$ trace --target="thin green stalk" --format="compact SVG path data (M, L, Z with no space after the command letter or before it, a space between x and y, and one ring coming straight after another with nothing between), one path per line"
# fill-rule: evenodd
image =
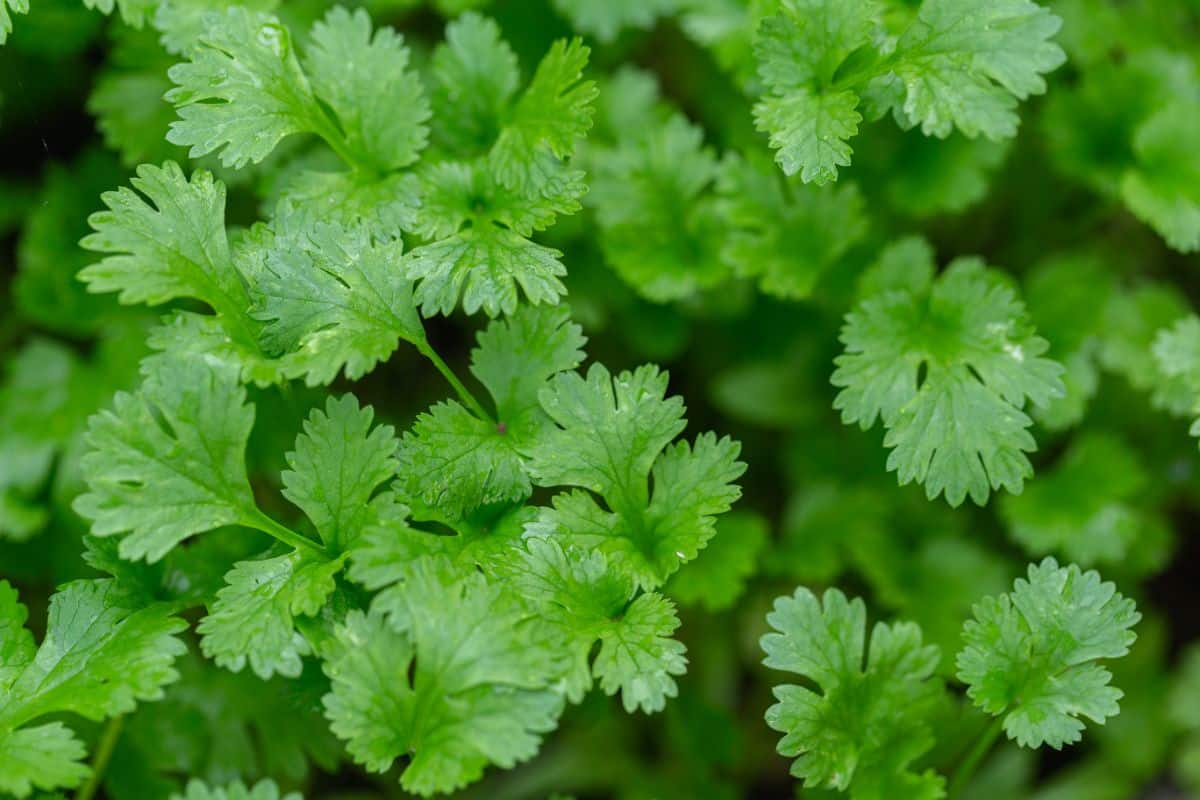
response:
M996 717L980 735L971 749L955 771L950 782L947 796L950 800L954 800L959 797L981 762L995 743L1002 730L1003 717Z
M91 773L88 780L75 794L75 800L92 800L99 788L121 732L125 718L122 714L111 718L103 729L90 765Z
M322 138L341 160L354 170L374 175L375 171L370 165L365 163L350 149L337 125L325 114L323 110L319 110L314 116L313 123L315 133Z
M482 405L458 378L452 370L446 363L432 348L426 341L417 345L419 352L430 360L455 391L461 401L480 419L495 424L495 419L485 409Z
M242 520L242 524L267 534L286 544L298 549L306 549L327 559L332 557L321 544L284 526L265 514L260 510L256 509Z

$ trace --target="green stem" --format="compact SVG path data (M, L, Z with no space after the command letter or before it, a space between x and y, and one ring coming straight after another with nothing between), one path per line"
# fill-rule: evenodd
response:
M119 715L110 719L103 730L91 762L91 773L89 779L75 794L75 800L91 800L101 785L107 766L110 760L120 735L125 716Z
M947 796L952 800L959 797L981 762L994 745L1002 730L1003 717L996 717L981 733L972 748L954 772L949 787Z
M265 514L261 510L255 509L242 520L242 524L267 534L286 544L298 549L306 549L317 554L326 559L332 556L318 543L284 526Z
M353 170L373 175L375 171L370 165L363 162L348 146L343 135L338 128L322 110L318 110L315 114L312 123L314 132L327 143L327 144L342 161Z
M452 387L462 402L480 419L494 424L495 420L457 377L453 371L432 348L427 342L417 343L417 348L422 355L429 359Z

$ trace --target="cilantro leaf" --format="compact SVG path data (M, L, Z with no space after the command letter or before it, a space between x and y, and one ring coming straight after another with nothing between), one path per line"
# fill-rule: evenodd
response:
M788 176L799 172L802 182L827 183L836 179L839 167L849 166L852 150L849 144L862 120L861 105L878 117L890 109L904 128L919 125L925 134L945 138L956 128L969 137L1007 138L1016 134L1016 101L1046 90L1042 74L1057 68L1066 59L1062 49L1049 40L1059 29L1060 19L1029 0L924 0L910 20L898 15L888 20L885 6L870 1L784 0L776 13L763 19L754 41L755 57L766 94L754 108L757 126L768 134L778 162ZM893 36L890 23L903 27Z
M343 565L341 559L328 560L294 551L277 557L239 562L226 576L226 586L219 591L209 613L198 625L203 653L221 666L236 672L248 665L264 681L276 673L294 678L299 676L302 668L301 657L310 653L308 643L295 629L295 616L317 614L334 589L334 578Z
M443 162L422 173L423 203L416 220L416 232L430 241L411 250L405 258L406 275L417 282L415 296L426 316L451 313L461 298L463 310L471 315L482 308L489 317L516 310L519 286L530 304L555 303L566 290L560 279L566 272L560 252L529 240L530 235L549 226L558 214L573 213L584 190L581 172L568 170L556 177L551 195L538 191L527 193L503 187L484 163Z
M186 61L172 67L167 74L176 85L165 97L177 106L179 119L171 124L167 139L188 148L193 159L218 150L223 164L237 168L264 160L285 137L301 133L317 134L351 167L369 174L394 170L412 163L426 143L429 109L419 79L408 68L408 52L398 34L387 28L372 33L367 12L335 8L314 25L303 68L298 58L289 29L273 16L237 6L204 16L204 30Z
M1014 110L1018 101L1045 91L1046 85L1042 74L1054 70L1065 61L1064 51L1050 40L1062 24L1059 18L1030 0L924 0L913 25L900 36L896 48L898 63L894 71L906 90L902 113L906 120L919 125L925 134L945 138L955 128L971 138L982 134L993 140L1015 136L1018 120Z
M337 5L312 27L310 46L306 49L304 65L314 91L335 113L347 147L356 154L356 161L380 172L389 172L416 162L428 139L427 123L431 112L420 79L409 67L409 53L402 36L390 28L379 28L372 35L370 18L362 8L353 12Z
M541 434L550 422L538 403L538 391L554 374L575 368L582 361L584 338L578 326L570 322L569 310L565 306L549 307L520 306L513 316L492 322L478 337L479 345L472 352L471 370L489 392L495 404L496 421L479 419L454 399L440 403L418 417L411 431L403 437L399 453L402 479L407 494L456 517L488 503L520 501L530 495L532 487L522 451Z
M852 151L847 141L857 134L862 117L858 110L859 98L853 91L838 88L834 80L837 67L871 40L874 5L871 1L833 2L826 0L801 0L781 3L778 14L764 18L753 43L760 77L769 92L753 109L758 129L769 133L771 147L777 151L777 161L788 176L800 172L801 181L822 184L836 180L838 167L849 166Z
M883 444L892 449L887 467L897 472L901 486L915 480L924 484L930 500L943 493L952 506L958 506L968 494L976 504L986 503L990 490L1002 487L1018 493L1032 469L1025 454L1037 446L1027 429L1033 422L1020 410L1027 398L1038 406L1063 393L1060 365L1042 356L1048 346L1034 331L1017 296L977 262L959 259L934 281L923 280L904 290L882 292L867 299L848 315L840 337L846 348L830 381L841 389L834 402L845 423L858 423L865 431L880 417L888 431Z
M1003 725L1008 737L1024 747L1036 748L1045 743L1056 749L1079 740L1084 726L1080 716L1099 723L1118 713L1121 691L1108 685L1112 675L1095 661L1125 656L1137 635L1131 630L1141 618L1133 601L1122 596L1094 571L1083 572L1075 565L1062 567L1051 557L1029 567L1027 579L1017 579L1010 594L986 598L975 606L974 616L963 628L964 649L957 655L958 678L968 685L968 694L977 706L993 716L1003 715Z
M1193 103L1174 107L1171 113L1160 112L1150 117L1136 131L1132 144L1138 166L1125 174L1121 188L1123 197L1135 215L1156 229L1172 248L1186 253L1200 250L1200 195L1195 188L1195 181L1200 175L1200 161L1188 144L1189 133L1200 123L1200 105Z
M86 752L72 732L59 721L27 726L48 715L73 713L94 721L133 710L137 702L162 698L162 686L179 677L171 664L186 648L174 635L187 626L162 603L136 608L111 579L68 583L51 598L46 636L36 650L32 636L23 626L28 615L9 583L0 580L0 789L24 798L35 788L48 789L79 785L91 772L81 761Z
M324 704L335 734L344 739L353 758L371 771L384 771L401 755L412 757L400 775L403 789L423 796L455 790L478 779L488 764L510 767L535 755L542 735L555 727L562 699L547 687L559 668L542 624L518 601L478 573L457 579L447 563L422 559L413 565L406 580L379 597L370 615L353 611L339 628L324 666L333 684Z
M29 7L28 0L0 0L0 45L4 44L12 30L12 19L9 13L24 14L28 13Z
M569 157L592 124L593 103L598 92L593 81L580 81L590 50L578 39L556 41L541 61L528 87L509 112L506 122L489 154L489 162L502 185L525 188L537 180L536 170L543 148L559 159Z
M679 398L666 398L667 376L651 364L613 377L604 366L595 363L584 377L571 371L558 374L541 393L541 404L556 425L529 450L531 472L539 486L577 486L581 489L555 496L552 508L544 509L537 526L540 533L566 537L565 541L587 550L598 549L640 586L649 590L662 584L681 564L694 558L713 535L715 517L725 512L741 494L735 482L746 466L737 460L740 448L737 442L708 433L698 436L693 447L686 442L670 443L684 429L683 406ZM603 498L607 507L601 507L592 493Z
M387 425L372 426L375 411L369 406L362 408L352 394L340 398L330 397L323 411L314 410L304 424L303 432L296 440L295 449L286 456L289 469L282 473L283 495L303 511L332 552L340 553L383 513L391 498L376 491L394 475L397 467L396 452L397 444L393 428Z
M790 683L773 687L777 703L766 711L767 725L784 734L777 748L782 755L796 757L791 772L808 787L848 791L852 798L895 798L933 800L944 796L942 777L931 771L913 772L910 765L933 746L930 714L943 689L934 674L940 657L937 647L922 644L920 628L911 622L876 623L866 643L866 608L860 599L848 600L839 590L829 589L820 600L806 588L798 588L792 596L779 597L767 619L774 631L761 638L765 666L798 674L815 684L820 691Z
M189 780L183 794L171 794L171 800L302 800L302 795L296 791L281 795L277 785L270 779L263 780L248 788L240 780L221 786L213 787L196 779Z
M556 42L542 60L527 90L513 102L519 80L516 59L493 21L469 12L447 26L446 39L433 54L433 137L453 158L433 163L422 172L421 204L414 229L427 242L411 250L406 259L407 275L417 282L416 296L426 316L451 313L460 300L466 313L511 314L518 303L518 285L531 304L555 303L566 290L560 279L566 272L558 251L531 241L531 235L552 225L556 216L576 212L585 189L582 172L567 165L578 139L590 128L595 86L591 81L579 82L588 51L580 42Z
M609 696L620 690L625 711L658 711L678 692L674 677L686 671L685 646L670 637L679 624L672 602L655 592L635 594L635 586L628 576L610 569L604 554L564 547L551 537L531 537L517 558L506 562L500 573L524 596L539 606L545 619L558 628L571 655L566 687L567 697L577 702L596 680ZM597 639L601 645L592 660L591 655Z
M190 53L189 60L173 66L167 73L176 86L167 92L166 99L177 106L179 119L171 124L167 140L190 148L189 155L194 158L219 150L222 163L235 168L261 161L288 135L318 130L329 123L318 106L308 80L297 59L289 30L274 17L237 6L206 16L204 33Z
M301 657L310 653L309 644L296 628L296 617L318 615L335 588L335 579L345 564L347 549L368 526L382 522L391 508L391 495L375 493L394 473L396 441L390 425L372 428L373 410L361 407L352 395L339 398L329 397L324 410L314 410L297 438L295 450L286 456L290 469L283 473L284 496L305 512L326 548L322 554L309 547L261 559L238 562L225 577L225 583L198 628L203 653L235 673L247 665L264 680L276 673L295 678L302 672Z
M424 346L425 334L413 300L411 284L402 276L399 240L376 243L363 227L346 228L323 222L305 224L306 220L287 212L277 216L258 256L260 266L253 277L254 308L251 315L265 323L260 336L266 350L282 354L283 370L290 375L303 375L309 385L329 384L341 370L352 380L360 378L393 353L400 340Z
M181 297L200 299L215 310L237 317L247 306L245 291L231 257L225 230L225 186L207 171L197 170L189 181L177 163L168 161L161 166L141 165L130 185L101 196L108 210L94 213L88 220L94 231L80 243L87 249L109 255L79 273L92 292L118 292L121 302L159 304Z
M475 156L485 154L499 136L505 110L519 86L520 76L516 55L502 37L499 26L491 19L474 12L466 12L447 25L444 40L434 51L431 63L432 78L433 139L443 147L458 156Z
M78 275L92 292L117 292L121 303L144 303L155 305L181 298L199 299L216 313L216 320L196 320L194 324L208 326L225 341L223 348L246 376L266 385L277 379L277 369L262 353L257 344L258 326L248 315L250 300L243 277L235 263L224 226L226 187L205 170L196 170L189 181L175 162L165 162L162 167L141 164L131 184L137 191L124 187L101 195L108 210L94 213L88 220L94 230L80 242L85 249L107 254L102 260L84 268Z
M111 410L102 411L91 418L86 439L91 451L83 457L81 468L89 490L75 501L74 509L92 522L93 536L121 536L121 557L157 561L185 538L223 525L246 524L258 515L245 468L245 447L254 419L254 407L245 402L245 393L232 374L214 369L196 358L162 359L160 369L150 375L136 394L117 393Z

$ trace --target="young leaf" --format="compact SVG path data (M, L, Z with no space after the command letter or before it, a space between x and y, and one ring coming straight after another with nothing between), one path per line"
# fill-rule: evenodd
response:
M1063 393L1061 366L1043 356L1049 345L1035 334L1018 297L977 262L960 259L934 281L914 283L906 290L881 292L863 301L847 318L841 336L846 351L838 357L831 382L841 389L834 402L845 423L868 428L880 417L887 430L888 470L897 471L901 486L915 480L924 484L930 500L943 493L953 507L969 495L976 504L985 504L991 490L1003 487L1016 494L1033 470L1024 452L1036 449L1028 428L1033 423L1021 409L1027 398L1038 406Z
M0 0L0 46L6 43L8 35L12 32L12 19L9 13L24 14L28 13L29 7L28 0Z
M430 110L420 79L409 67L409 52L400 35L390 28L380 28L372 35L370 18L362 8L351 12L337 5L312 27L310 45L305 54L304 64L315 92L335 113L347 145L356 155L356 161L380 172L389 172L409 165L416 161L427 142Z
M531 537L516 558L507 561L500 573L516 590L540 608L544 619L560 629L563 645L570 654L570 668L567 675L567 697L579 701L595 679L609 696L620 690L624 709L631 713L639 708L649 713L662 710L667 699L678 693L674 677L686 671L685 646L670 637L679 624L672 602L656 592L637 594L630 577L609 569L605 556L598 552L584 552L574 548L565 549L554 538ZM589 661L596 641L601 642L593 660Z
M569 308L561 307L520 307L512 317L494 321L478 336L479 346L472 351L471 371L487 389L495 404L496 421L481 420L453 399L438 404L417 418L412 430L403 437L399 453L401 481L408 497L417 498L455 518L484 504L519 501L529 496L532 488L522 450L531 444L550 422L538 403L538 392L554 374L575 368L584 359L581 348L585 341L578 326L570 322Z
M295 616L317 614L335 588L334 578L344 564L341 559L327 560L294 550L286 555L237 563L225 577L226 586L219 591L209 613L196 628L202 636L201 645L204 654L221 666L237 673L247 665L264 681L276 673L293 678L300 676L302 668L301 657L311 652L307 642L295 629Z
M586 550L596 549L608 556L613 566L630 576L638 586L649 590L662 584L681 564L694 558L713 535L715 517L727 511L741 493L735 482L746 466L737 460L740 445L728 438L718 440L712 432L698 436L693 447L684 441L668 446L685 426L680 398L666 398L667 376L651 364L613 377L601 364L590 367L586 378L576 373L559 373L541 392L542 407L557 425L530 448L530 469L538 485L575 487L579 489L555 496L552 508L544 509L536 527L539 533L566 537L565 541ZM592 493L603 498L607 508L601 506Z
M369 770L383 772L400 756L412 757L400 775L403 789L424 796L456 790L478 779L488 764L510 767L535 755L542 735L556 726L562 698L547 688L559 668L544 627L510 594L490 584L478 573L457 579L448 563L423 559L414 564L406 581L381 595L372 613L352 612L338 630L324 666L333 684L324 704L335 734L346 740L349 753Z
M891 110L903 127L920 126L924 134L945 138L956 128L969 137L1007 138L1016 134L1016 101L1046 90L1042 74L1057 68L1066 59L1062 50L1049 40L1059 29L1060 19L1029 0L924 0L911 21L893 38L884 6L869 0L783 0L777 13L764 19L755 40L755 55L766 95L754 108L758 128L769 134L778 162L788 176L799 172L803 182L825 183L836 180L838 168L850 165L850 139L857 135L863 101L877 117Z
M598 90L592 81L580 81L590 51L578 38L569 42L562 40L555 42L540 63L528 87L511 109L506 122L489 154L489 162L501 183L507 186L525 189L537 181L536 169L544 148L557 158L564 159L573 154L577 141L583 138L592 125L593 104Z
M72 732L59 721L27 726L46 716L72 712L94 721L133 710L137 702L162 698L162 686L179 677L171 663L187 648L174 636L187 626L160 603L136 609L112 580L69 582L51 598L46 637L36 650L32 636L23 626L28 615L9 583L0 580L0 789L23 799L35 788L47 789L76 786L88 776L90 770L81 762L86 752Z
M91 450L83 457L81 467L89 490L75 501L74 509L92 523L91 532L97 536L121 536L120 554L123 558L157 561L187 537L225 525L246 524L258 515L245 467L245 447L254 419L254 411L233 374L215 369L196 358L163 359L136 394L117 393L112 408L92 416L86 440Z
M394 352L400 340L423 346L426 336L413 300L411 283L403 277L400 240L376 242L364 228L316 222L310 224L302 217L283 210L273 221L270 233L263 235L263 248L256 255L260 266L253 277L256 305L251 314L265 324L260 337L266 350L282 354L283 369L288 375L303 376L309 385L329 384L341 370L353 381L361 377Z
M1056 749L1079 740L1084 726L1081 716L1100 724L1117 713L1122 692L1110 686L1111 674L1096 661L1124 656L1137 637L1132 629L1141 618L1132 600L1123 597L1094 571L1083 572L1075 565L1060 567L1052 557L1028 568L1028 579L1018 579L1010 593L982 600L963 629L964 648L957 657L958 678L968 685L968 694L977 706L993 716L1001 716L1008 737L1024 747L1036 748L1045 743Z
M172 67L167 74L176 85L165 97L177 106L179 119L171 124L167 141L190 148L189 155L194 158L219 150L222 163L235 168L263 160L283 138L293 134L319 130L328 123L317 103L308 80L297 59L290 32L274 17L237 6L206 16L204 33L190 54L189 60Z
M919 627L910 622L876 623L866 644L866 609L861 599L848 600L839 590L829 589L821 600L803 587L790 596L779 597L767 619L774 631L761 638L765 666L794 673L815 684L819 692L805 686L786 684L773 687L777 702L766 711L767 725L784 734L777 748L782 755L796 758L790 771L808 787L848 791L851 798L872 799L935 800L944 796L942 778L931 770L916 774L910 766L933 746L930 714L943 689L934 674L939 660L938 648L923 644Z

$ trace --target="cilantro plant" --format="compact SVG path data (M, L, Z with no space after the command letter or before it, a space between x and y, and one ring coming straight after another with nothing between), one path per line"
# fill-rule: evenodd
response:
M1200 797L1200 672L1192 527L1200 501L1200 324L1192 259L1200 248L1198 10L1187 0L126 0L0 0L0 683L0 800L280 800L449 796L506 800L731 800L738 797L879 800L1145 800Z

